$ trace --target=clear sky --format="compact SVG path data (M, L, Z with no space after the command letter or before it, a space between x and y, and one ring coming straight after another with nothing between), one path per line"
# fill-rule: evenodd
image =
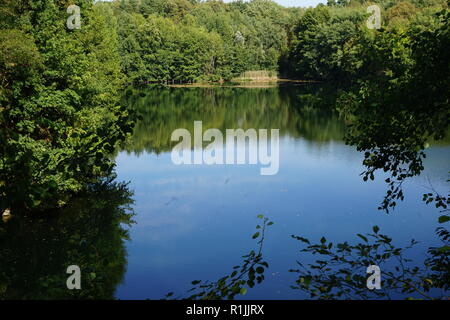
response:
M315 6L320 3L326 3L326 0L273 0L276 2L284 6L298 6L302 7ZM225 2L229 2L233 0L225 0Z

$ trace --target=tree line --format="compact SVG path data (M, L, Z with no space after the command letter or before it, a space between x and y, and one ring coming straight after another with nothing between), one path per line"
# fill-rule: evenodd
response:
M280 54L287 49L287 38L289 27L292 23L298 9L287 9L271 1L257 0L248 2L238 1L227 3L220 1L171 0L116 0L111 3L102 4L112 11L113 19L117 20L117 31L119 39L119 51L122 57L122 64L124 72L131 81L165 83L184 83L200 81L228 81L248 70L277 70Z

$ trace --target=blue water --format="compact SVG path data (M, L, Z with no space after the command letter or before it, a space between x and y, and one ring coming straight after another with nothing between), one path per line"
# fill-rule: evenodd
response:
M340 138L316 141L285 129L280 141L280 171L275 176L260 176L259 165L176 166L172 163L169 150L157 153L150 151L122 151L116 157L118 180L130 181L130 189L134 190L136 222L130 230L131 240L127 242L128 264L123 283L117 288L116 297L120 299L159 299L171 291L182 295L191 287L190 282L197 279L214 280L230 273L234 265L240 263L242 256L258 246L251 237L258 222L256 215L263 214L275 222L268 230L263 253L270 266L265 281L239 298L252 299L300 299L308 297L289 287L295 284L296 275L287 271L296 267L296 260L309 261L300 251L302 244L291 238L292 233L317 241L323 236L332 241L359 241L355 234L370 232L373 225L378 225L383 233L390 235L398 245L407 245L412 238L421 243L408 256L416 261L423 261L427 247L438 243L434 231L437 226L438 211L422 203L421 196L431 184L436 190L445 192L450 148L445 146L432 146L427 149L428 158L425 163L426 170L421 176L407 181L404 186L406 198L390 215L377 209L387 189L382 173L372 182L363 182L360 174L365 170L362 165L363 155L344 143ZM149 128L148 135L154 135L154 128ZM145 126L139 131L145 135Z

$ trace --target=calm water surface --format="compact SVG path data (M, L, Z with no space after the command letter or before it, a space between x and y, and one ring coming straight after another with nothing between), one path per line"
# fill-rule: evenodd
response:
M434 144L427 149L426 171L419 177L407 181L404 187L406 198L393 213L387 214L377 210L387 188L380 174L374 182L363 182L361 176L363 155L343 143L345 126L332 111L332 96L325 88L280 87L263 89L225 88L189 88L128 90L123 102L137 110L142 117L129 144L115 155L117 164L117 181L128 181L133 194L124 186L109 184L95 185L55 215L45 214L45 219L14 218L6 223L0 221L0 299L113 298L126 299L161 299L169 292L175 292L176 296L186 297L192 280L216 280L231 273L233 266L241 264L243 255L258 247L256 241L251 239L261 213L276 223L268 229L264 245L263 256L270 266L266 273L266 280L239 298L254 299L301 299L307 297L289 287L295 284L296 275L288 271L297 267L296 261L308 263L310 258L300 253L301 246L291 235L303 236L315 242L324 236L331 241L358 242L356 234L371 232L373 226L378 225L383 233L393 237L396 245L405 246L413 238L421 243L409 254L416 264L423 261L427 247L438 244L434 231L437 226L437 211L423 203L421 198L431 185L438 191L446 193L450 150L448 143ZM203 120L203 128L234 129L280 129L280 169L276 176L260 176L260 165L175 166L171 160L171 133L178 128L192 129L195 120ZM78 265L82 273L82 290L68 291L66 268L71 265ZM134 224L128 225L127 205L135 211Z
M248 291L245 299L300 299L306 296L290 288L297 278L288 270L296 267L296 260L306 261L299 251L301 246L289 236L293 234L317 240L324 236L333 241L357 241L356 233L369 233L374 225L378 225L382 232L393 237L396 244L405 245L413 238L421 242L410 254L415 261L423 261L427 247L437 243L434 233L438 213L421 201L421 196L430 185L445 192L450 148L444 145L434 145L427 149L426 171L419 177L409 180L405 186L406 198L393 213L387 214L377 210L387 188L381 175L373 182L363 182L361 177L363 156L352 147L346 146L343 141L344 125L329 108L326 91L315 92L303 87L258 89L227 88L217 89L198 89L188 88L143 90L129 95L126 101L140 111L143 117L137 127L132 143L116 156L118 180L130 181L130 187L135 193L136 224L131 227L131 240L127 242L128 264L124 280L117 290L116 297L122 299L159 299L171 290L182 295L189 289L192 279L215 280L230 273L233 266L241 262L241 256L256 248L256 242L250 238L257 223L256 215L263 214L276 223L268 230L263 257L271 264L263 283ZM280 129L280 169L278 175L262 177L259 173L260 165L179 166L172 164L170 136L173 130L180 128L192 129L194 120L202 120L204 128L231 129L235 128Z

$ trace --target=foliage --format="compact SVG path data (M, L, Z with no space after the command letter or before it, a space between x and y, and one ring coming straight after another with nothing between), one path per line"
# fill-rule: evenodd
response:
M192 282L193 287L189 291L189 296L183 299L194 300L220 300L224 299L233 300L237 294L245 295L248 288L253 288L256 284L260 284L265 278L264 273L269 266L267 262L263 260L262 254L264 241L266 233L266 228L273 224L270 220L262 215L258 215L258 219L262 222L256 226L257 231L253 234L252 239L257 240L258 246L257 251L253 250L248 254L243 256L244 259L242 265L233 266L233 271L229 274L215 281L210 281L196 280ZM165 298L171 298L174 293L168 293Z
M428 253L429 255L422 267L417 267L417 262L413 265L411 259L406 257L407 250L418 244L414 239L407 247L396 247L390 237L379 233L379 228L375 226L372 233L357 236L364 241L353 246L347 242L334 244L323 237L318 244L313 244L307 239L297 236L291 236L307 245L301 252L321 256L313 263L306 266L300 262L296 262L300 268L291 270L299 276L293 289L300 290L309 294L311 298L324 299L397 299L401 298L418 299L447 299L450 286L450 233L445 229L441 227L435 231L445 246L438 248L429 248ZM371 265L375 265L381 268L381 290L369 290L366 283L367 277L366 268Z
M229 80L249 70L277 70L280 53L287 47L287 33L291 12L271 1L259 0L244 2L225 3L217 1L193 2L182 0L163 1L159 0L146 0L133 4L132 1L117 0L110 4L118 20L117 29L123 69L130 81L140 83L187 83L205 81Z
M444 246L428 248L426 259L419 262L408 257L408 252L419 243L413 239L406 247L397 247L392 238L379 232L379 227L374 226L372 234L356 234L362 242L353 245L346 242L335 244L322 237L319 243L313 244L304 237L292 235L292 238L306 244L306 248L301 249L302 257L297 263L298 269L288 270L298 275L295 285L290 286L294 290L299 290L307 294L313 299L329 300L342 299L420 299L432 300L446 299L450 290L450 233L445 227L438 227L435 232ZM188 292L187 297L179 296L175 297L173 292L168 293L164 299L211 300L235 299L237 295L245 295L247 291L264 280L264 272L270 265L262 259L262 254L266 228L273 224L261 214L257 217L262 220L262 224L257 226L257 232L251 237L258 240L258 248L245 255L243 263L234 267L232 272L216 281L196 280L192 282L193 287ZM371 290L367 287L368 274L367 267L372 265L380 266L381 276L381 289ZM312 263L307 264L301 261L308 260L312 256L321 256ZM439 222L444 223L449 221L448 217Z
M420 174L424 168L423 160L426 156L424 151L429 141L443 139L448 130L450 115L449 103L450 71L449 67L450 31L449 19L450 13L448 7L436 14L434 23L429 26L411 24L409 32L380 30L373 41L367 43L368 52L365 58L372 69L366 76L359 79L357 84L340 97L339 107L349 126L349 133L346 139L349 144L356 146L359 151L365 152L364 164L367 168L363 175L365 180L374 179L376 170L382 170L390 173L391 177L386 179L389 189L380 209L388 211L396 205L396 201L404 198L402 186L405 179ZM441 199L436 202L436 207L446 209L450 199L429 196L425 200Z
M295 78L338 82L342 85L352 84L361 79L371 75L378 76L385 63L407 56L409 52L402 47L393 48L394 44L404 46L405 43L397 43L398 37L408 30L411 35L416 31L416 27L421 26L425 27L433 18L433 14L445 7L444 1L439 0L421 1L372 1L368 2L362 1L328 1L328 6L321 5L306 10L291 27L288 37L288 50L282 57L280 63L282 69L281 72ZM382 11L382 30L369 30L365 24L369 16L366 10L369 4L379 4ZM380 54L387 55L388 60L374 60L380 57ZM392 52L391 48L397 51ZM391 52L393 56L388 56Z
M381 170L391 175L386 179L389 189L380 208L388 212L404 199L403 184L406 179L420 174L423 170L423 160L426 156L425 150L429 142L442 140L448 131L450 115L449 102L450 72L449 68L450 14L448 6L441 1L401 1L375 1L386 9L381 30L368 30L356 17L366 8L354 2L329 1L328 6L310 9L302 16L294 29L288 60L294 67L294 75L320 80L341 81L343 85L337 102L338 108L348 127L346 142L364 153L366 170L362 174L365 180L374 180L376 171ZM349 298L389 298L392 291L423 298L442 298L449 289L449 232L444 228L439 228L436 232L444 244L440 247L428 249L429 256L422 269L406 266L409 261L403 254L407 248L397 248L392 243L392 239L378 233L378 228L374 228L374 234L358 236L365 242L354 246L344 243L335 246L323 237L320 244L313 245L305 238L293 237L309 245L302 251L322 256L316 263L294 271L300 274L296 288L322 299ZM394 257L398 262L393 271L385 271L383 275L386 279L382 291L368 292L365 286L364 268L372 264L389 266L388 259ZM423 195L425 203L432 203L443 212L447 213L450 202L450 195L441 195L431 187L431 192ZM449 221L448 213L439 218L440 224ZM331 26L340 32L320 32ZM343 30L356 30L343 37ZM444 294L438 294L436 289L442 290Z
M124 139L132 127L128 111L118 104L119 92L122 81L116 33L110 31L109 25L115 21L110 14L88 0L78 1L82 14L82 29L69 31L64 25L68 17L66 10L71 1L18 0L1 2L0 7L0 137L1 144L0 175L0 211L11 207L17 214L27 210L53 208L64 205L73 194L82 191L88 183L94 182L97 177L109 175L113 165L109 157L118 143Z

